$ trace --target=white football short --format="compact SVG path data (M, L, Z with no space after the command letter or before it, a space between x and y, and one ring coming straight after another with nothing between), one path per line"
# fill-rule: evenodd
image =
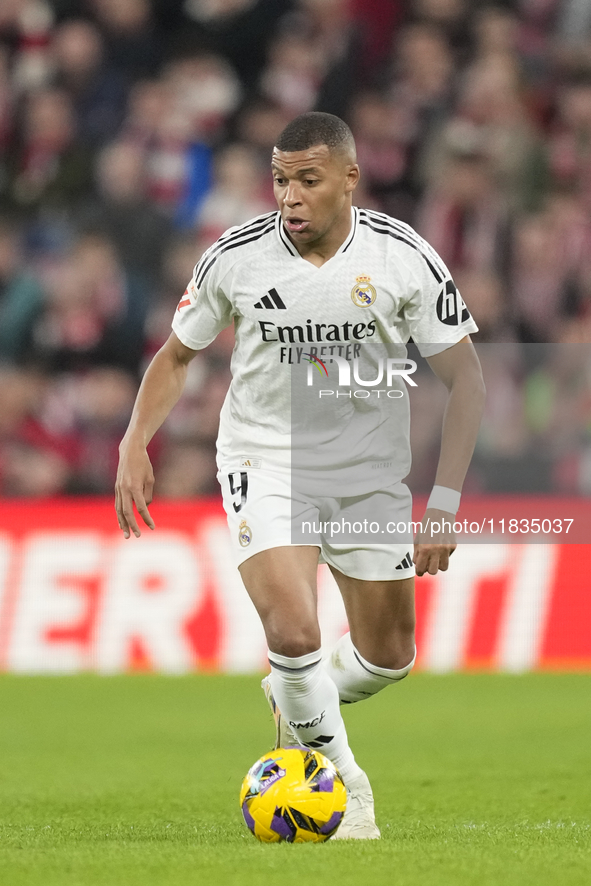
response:
M404 579L414 576L412 535L405 532L405 540L386 543L371 543L367 530L356 537L349 532L345 543L340 543L335 528L367 525L367 515L388 513L388 525L401 527L412 526L412 496L403 482L367 495L347 498L316 497L292 491L290 470L279 466L263 466L260 459L242 457L223 461L218 474L234 552L238 566L255 554L275 547L297 545L317 545L320 549L320 559L349 577L377 581ZM386 524L380 523L376 532L383 538L388 537ZM305 540L294 532L295 525L306 527Z

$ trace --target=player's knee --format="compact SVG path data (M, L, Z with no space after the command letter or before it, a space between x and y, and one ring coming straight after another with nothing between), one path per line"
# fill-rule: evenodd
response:
M398 670L408 666L412 667L416 653L415 637L414 626L412 630L399 634L394 642L390 651L390 664L388 665L391 669Z
M393 657L393 664L391 665L391 669L403 672L405 676L411 671L414 665L416 657L416 648L413 637L412 645L407 645L399 652L397 656Z
M271 624L266 626L266 636L269 649L277 654L294 658L309 654L319 649L321 644L320 631L318 625L301 625Z
M404 617L398 619L389 632L389 636L387 640L384 644L384 653L390 661L382 666L397 670L406 666L413 660L415 653L415 617L414 612L406 614Z
M369 659L370 663L377 667L401 673L401 677L407 675L411 670L414 665L416 650L413 642L413 645L396 646L389 650L384 650L378 655L374 655Z
M413 667L416 650L414 629L406 631L397 631L389 638L389 642L380 643L380 648L368 651L368 661L378 667L396 671L408 668L408 672Z

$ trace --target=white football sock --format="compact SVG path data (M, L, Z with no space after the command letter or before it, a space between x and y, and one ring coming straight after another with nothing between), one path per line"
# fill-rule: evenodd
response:
M345 726L340 712L338 690L322 665L321 650L294 658L269 652L269 661L271 665L271 683L272 693L282 715L286 719L301 743L308 747L318 750L330 759L340 771L344 781L356 777L362 771L356 762L349 746Z
M337 643L329 656L324 663L325 670L337 686L341 703L345 704L363 700L377 693L390 684L398 682L408 675L414 664L416 657L416 647L414 657L408 665L401 669L395 670L378 667L365 660L354 646L348 632Z

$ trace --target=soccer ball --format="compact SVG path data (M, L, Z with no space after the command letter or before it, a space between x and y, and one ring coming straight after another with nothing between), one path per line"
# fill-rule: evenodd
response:
M346 807L346 790L340 775L332 762L319 752L305 748L280 748L264 755L250 769L243 781L240 793L240 802L245 822L255 837L263 842L324 842L334 834L341 823Z

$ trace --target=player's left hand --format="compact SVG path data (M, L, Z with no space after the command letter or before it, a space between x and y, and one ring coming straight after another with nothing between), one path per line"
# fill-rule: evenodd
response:
M425 513L421 524L421 528L415 539L413 561L415 565L417 575L421 576L427 573L434 575L439 571L447 571L449 564L449 558L457 546L453 526L456 517L448 512L435 509L428 509Z

